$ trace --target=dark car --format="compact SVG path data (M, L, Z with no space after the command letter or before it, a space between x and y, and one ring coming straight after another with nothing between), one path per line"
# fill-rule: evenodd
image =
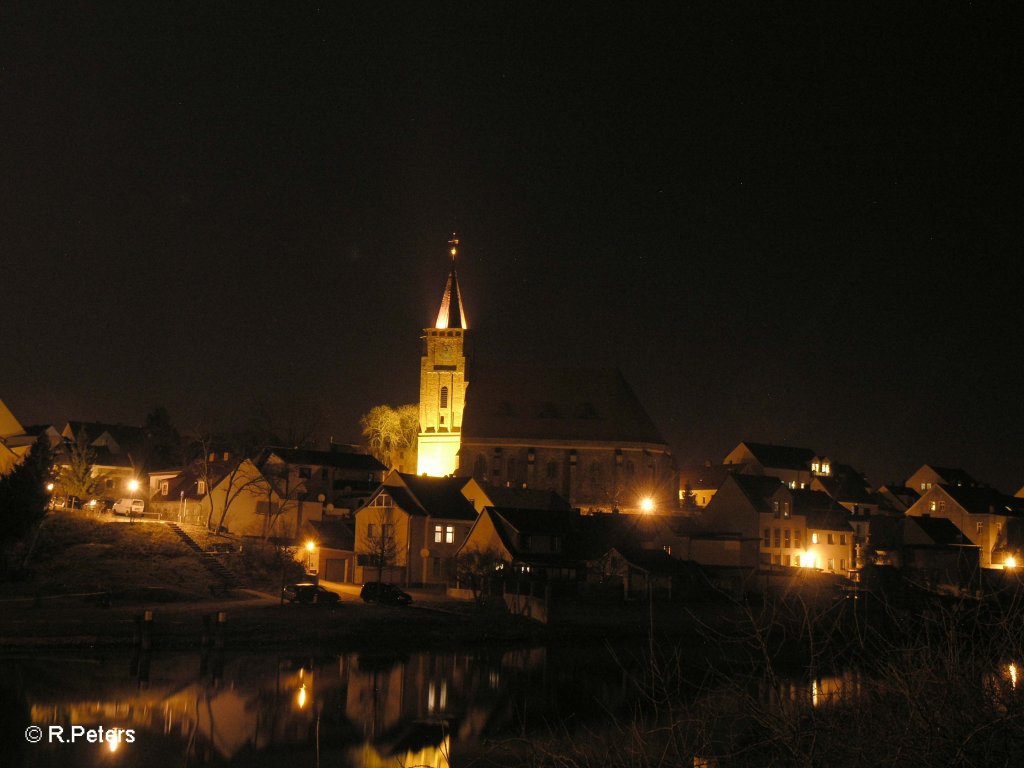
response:
M282 595L285 600L292 603L327 605L337 605L339 601L339 595L311 582L304 582L287 585L282 590Z
M383 583L371 582L363 585L360 595L361 599L365 602L377 602L381 604L394 605L408 605L412 600L410 595L396 586L388 583Z

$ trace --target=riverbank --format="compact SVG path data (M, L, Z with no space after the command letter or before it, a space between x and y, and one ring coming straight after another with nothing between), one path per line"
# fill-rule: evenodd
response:
M224 618L216 642L235 650L319 649L323 650L428 649L487 644L530 644L560 640L641 639L652 635L677 638L680 643L697 647L707 644L702 624L725 617L721 607L695 606L700 618L678 604L659 604L652 613L647 606L636 604L590 606L576 605L549 626L508 614L499 608L479 609L475 605L440 599L398 608L365 603L347 594L336 607L284 604L269 594L241 589L224 598L161 603L140 601L107 605L93 595L63 597L38 601L28 598L0 602L0 648L56 648L131 647L137 643L139 620L147 610L152 612L152 643L153 649L188 650L216 641L207 623L223 612Z

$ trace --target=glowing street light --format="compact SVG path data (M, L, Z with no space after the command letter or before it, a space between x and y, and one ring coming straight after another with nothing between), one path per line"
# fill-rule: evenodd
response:
M53 491L55 486L53 482L48 482L46 485L46 491L52 493Z
M653 499L650 497L643 497L640 502L640 507L641 511L645 514L649 514L654 510L655 506Z
M1012 556L1008 556L1004 562L1004 567L1007 569L1012 569L1017 566L1017 562L1016 558Z
M128 490L132 493L138 492L139 487L139 481L136 479L130 479L127 484Z

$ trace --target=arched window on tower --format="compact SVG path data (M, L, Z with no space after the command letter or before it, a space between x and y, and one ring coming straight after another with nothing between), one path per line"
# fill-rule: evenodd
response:
M440 392L440 408L444 409L448 407L448 386L442 386Z

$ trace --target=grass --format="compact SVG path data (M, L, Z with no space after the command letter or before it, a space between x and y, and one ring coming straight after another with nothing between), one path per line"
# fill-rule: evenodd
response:
M29 562L29 579L0 586L0 595L53 595L93 592L110 592L116 595L143 592L161 593L165 600L174 595L187 599L208 595L213 577L173 531L159 523L114 521L79 512L62 512L49 515L41 525L33 554Z

